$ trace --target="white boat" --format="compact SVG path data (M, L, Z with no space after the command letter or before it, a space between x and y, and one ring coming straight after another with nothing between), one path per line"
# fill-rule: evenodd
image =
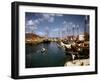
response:
M65 44L62 42L60 42L60 45L63 47L67 47L65 48L71 49L71 44Z
M47 50L44 48L42 48L41 51L41 53L45 53Z

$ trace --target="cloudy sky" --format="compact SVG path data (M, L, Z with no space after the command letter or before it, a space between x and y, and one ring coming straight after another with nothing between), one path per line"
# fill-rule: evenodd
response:
M49 37L59 37L67 35L73 35L73 32L75 36L76 35L82 32L84 32L85 23L85 19L86 19L89 21L86 22L90 21L87 19L88 17L87 15L87 17L84 15L77 15L65 14L61 14L45 13L40 13L26 12L25 15L25 32L28 33L34 33L41 36L45 36L47 33ZM88 29L87 30L88 32Z

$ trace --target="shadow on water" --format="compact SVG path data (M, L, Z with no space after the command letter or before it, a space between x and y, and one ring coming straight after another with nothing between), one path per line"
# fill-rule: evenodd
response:
M43 43L35 45L29 46L30 45L26 45L26 68L30 68L41 67L51 67L64 66L66 60L67 61L71 60L71 55L70 54L66 55L65 56L65 51L61 48L59 48L56 42L52 42L50 43ZM45 52L41 52L41 49L44 48L47 50Z

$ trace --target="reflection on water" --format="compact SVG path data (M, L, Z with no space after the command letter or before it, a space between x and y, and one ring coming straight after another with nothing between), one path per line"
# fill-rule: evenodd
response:
M64 66L65 60L66 58L70 59L68 58L72 58L71 57L67 55L66 57L64 50L61 48L59 48L56 42L52 42L50 43L43 43L35 45L29 46L30 45L26 45L26 68L42 67L53 67L60 66ZM47 50L45 52L41 52L41 49L44 48Z

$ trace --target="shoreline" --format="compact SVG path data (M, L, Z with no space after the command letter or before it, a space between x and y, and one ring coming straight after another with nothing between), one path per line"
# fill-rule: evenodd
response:
M66 62L64 65L65 67L68 66L89 66L90 64L90 59L81 59L79 60L75 60Z

